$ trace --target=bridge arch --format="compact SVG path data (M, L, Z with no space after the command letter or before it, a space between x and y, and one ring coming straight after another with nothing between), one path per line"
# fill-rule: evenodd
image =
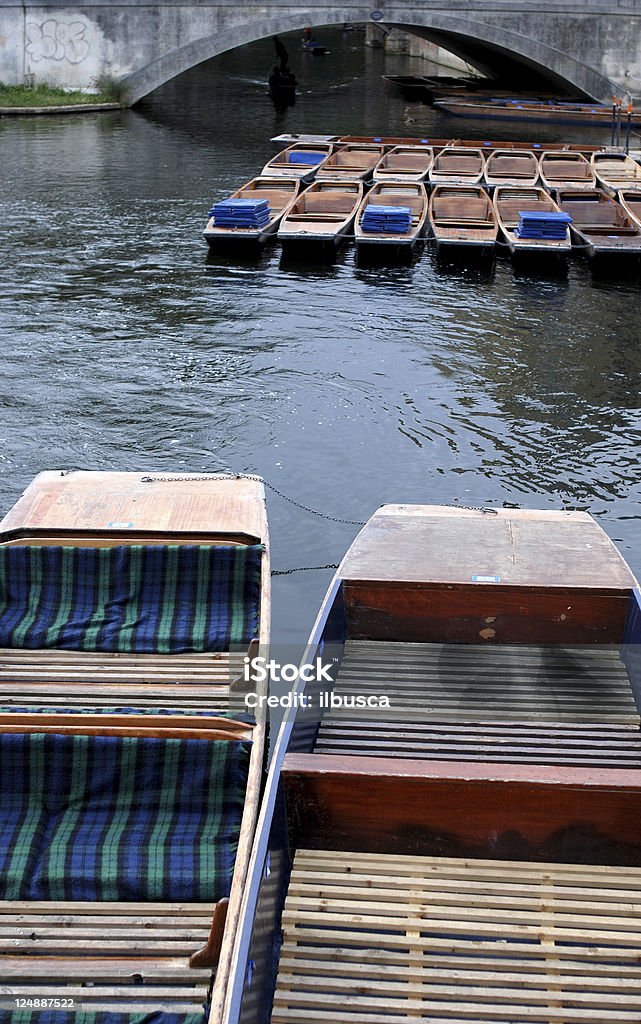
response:
M479 66L483 65L483 54L518 62L551 79L598 99L609 99L614 92L622 93L621 82L612 81L588 54L575 57L570 50L577 49L577 29L569 21L564 32L559 32L558 19L545 31L548 19L539 15L516 13L489 18L477 8L474 12L420 9L399 11L397 18L390 9L378 24L385 27L398 27L430 39ZM298 8L279 8L271 14L266 6L256 8L251 5L237 8L238 15L233 24L223 25L182 45L171 48L123 77L121 83L128 101L133 104L152 91L195 65L236 47L270 36L303 29L307 25L328 25L354 19L365 12L349 9L339 12L334 8L316 8L312 11ZM634 92L632 85L641 81L628 83L628 91Z

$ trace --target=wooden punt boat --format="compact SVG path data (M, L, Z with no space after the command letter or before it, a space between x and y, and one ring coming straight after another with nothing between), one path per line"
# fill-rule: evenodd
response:
M339 137L339 144L342 145L353 143L364 144L380 144L386 149L390 149L400 145L407 146L429 146L435 151L443 148L452 144L452 139L444 139L424 138L404 136L358 136L346 135Z
M499 185L509 185L531 187L536 186L539 174L539 161L537 155L532 150L509 149L493 149L487 156L484 175L485 183L491 187Z
M641 190L634 189L622 189L617 194L618 201L631 219L641 227Z
M384 153L373 170L373 181L401 181L421 183L427 178L434 157L433 150L427 146L396 146Z
M336 149L335 143L330 142L298 142L281 151L266 164L260 174L271 177L276 176L289 178L297 177L304 181L311 180Z
M319 657L334 681L299 684L275 746L244 901L244 921L234 947L234 972L221 1022L362 1024L366 1021L536 1021L542 1024L631 1024L641 1013L641 741L639 715L631 690L640 677L641 604L633 576L601 528L586 513L390 505L378 510L354 542L331 585L305 652L305 665Z
M379 145L348 144L339 148L326 160L318 171L316 176L317 180L336 180L351 181L371 179L373 171L383 153L383 147Z
M428 204L426 188L422 183L400 182L375 182L362 200L356 216L354 232L356 245L359 253L374 247L380 250L393 248L410 252L424 233L428 211ZM410 208L410 228L404 233L366 231L363 227L363 217L368 206L399 207Z
M582 103L546 102L541 103L525 100L517 102L504 99L483 99L453 98L435 101L433 106L446 113L468 118L493 119L508 121L520 121L591 126L610 126L612 122L612 107L607 105ZM641 115L632 113L632 123L636 125L641 124Z
M531 255L563 255L569 253L571 249L570 232L567 228L563 240L549 239L531 239L519 238L516 232L521 212L561 212L558 206L547 192L541 188L515 188L507 186L499 186L494 190L493 200L500 232L504 238L512 255L524 254Z
M485 250L494 248L497 239L498 227L494 207L486 191L480 186L436 186L431 193L429 204L430 227L439 247L460 246Z
M330 181L315 182L302 192L281 222L278 232L278 240L286 246L292 245L337 246L342 243L353 224L355 216L364 194L364 187L362 181Z
M210 989L214 1007L224 1000L262 786L266 721L263 707L248 715L242 681L243 655L265 649L269 638L270 572L264 493L260 481L213 475L142 476L134 473L46 472L37 477L0 524L0 761L4 795L0 812L0 974L5 992L16 998L62 1000L59 1005L140 1015L162 1009L180 1021L201 1014Z
M587 253L590 257L619 254L638 257L641 252L641 227L628 213L621 204L600 190L588 191L562 189L557 191L555 198L560 209L572 217L571 234L578 244L587 247Z
M592 165L598 184L603 188L612 192L616 192L623 188L641 188L641 166L630 156L622 153L606 152L599 152L592 155Z
M269 205L269 221L261 228L245 227L233 227L217 226L213 215L209 220L203 233L205 239L210 246L225 243L241 244L245 242L255 244L262 244L275 234L281 219L291 207L301 189L301 178L294 178L259 176L244 184L231 195L230 199L243 199L266 200Z
M474 149L450 146L443 149L436 155L429 173L429 179L431 184L479 184L483 178L485 163L485 158L481 149Z
M540 160L540 172L542 184L549 190L560 189L580 189L593 190L597 187L594 171L590 163L583 154L558 151L549 151L542 154Z

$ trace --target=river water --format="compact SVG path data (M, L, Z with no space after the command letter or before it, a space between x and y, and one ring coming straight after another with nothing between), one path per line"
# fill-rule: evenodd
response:
M227 468L261 474L278 489L329 516L363 521L383 502L448 502L586 509L596 516L637 572L641 570L639 461L641 353L639 279L594 278L586 261L572 260L562 276L528 275L502 257L484 271L440 265L429 245L409 268L358 268L349 245L331 267L283 264L276 245L255 262L209 257L201 235L209 205L258 172L275 151L269 137L282 131L520 138L533 129L466 123L384 92L380 74L408 72L408 62L364 47L362 33L318 30L332 52L322 59L299 52L295 36L286 39L302 91L295 107L277 115L264 87L274 55L267 40L203 64L161 89L132 112L2 120L0 127L2 154L0 265L3 363L0 381L0 506L6 510L37 471L53 467L201 472ZM359 527L313 516L268 491L275 569L338 562ZM274 627L279 640L299 644L307 633L332 571L299 573L275 578ZM571 129L573 141L606 141L609 133ZM547 128L535 136L561 139L569 130Z

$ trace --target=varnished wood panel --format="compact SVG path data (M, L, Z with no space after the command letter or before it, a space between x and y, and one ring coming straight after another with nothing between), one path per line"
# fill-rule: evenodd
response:
M641 770L594 769L565 767L460 763L346 756L287 754L283 774L295 845L386 852L556 860L595 863L641 864Z
M471 584L430 586L345 582L345 600L350 638L420 642L563 644L618 643L622 640L630 591L569 590L565 588L535 589L514 586Z

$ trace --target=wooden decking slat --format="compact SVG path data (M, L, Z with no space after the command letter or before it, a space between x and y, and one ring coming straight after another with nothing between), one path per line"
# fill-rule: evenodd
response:
M370 1024L374 1021L471 1022L478 1024L625 1024L641 1020L641 872L637 869L420 857L301 850L296 856L283 917L283 938L272 1024L330 1020L348 1024Z
M391 706L382 710L346 706L324 710L315 748L318 753L406 757L435 760L487 761L629 768L641 765L641 721L627 674L616 647L603 646L562 648L513 645L474 646L347 640L333 694L344 699L386 694Z

